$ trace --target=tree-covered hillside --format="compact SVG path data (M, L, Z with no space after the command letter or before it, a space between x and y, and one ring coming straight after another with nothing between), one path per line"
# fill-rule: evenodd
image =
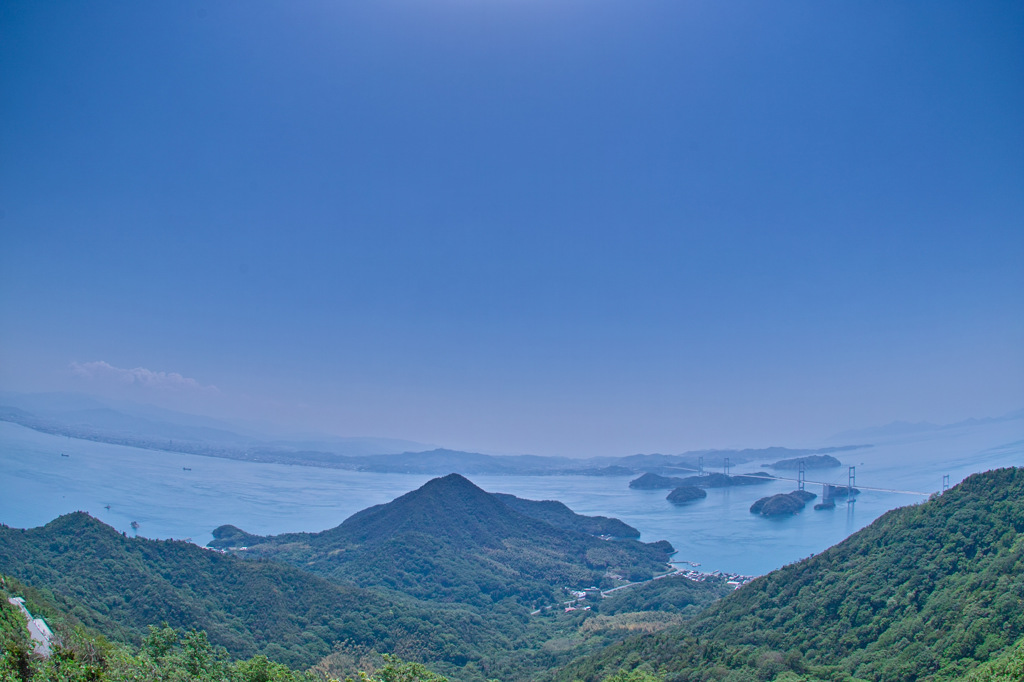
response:
M239 660L231 658L225 649L211 643L205 632L164 627L149 627L139 646L114 642L78 624L77 620L40 592L6 576L0 575L0 679L4 682L327 682L323 676L314 671L296 672L261 655ZM361 682L448 682L422 665L384 656L379 664L357 676ZM34 615L45 612L53 633L51 653L45 657L34 654L26 630L26 621L19 610L7 603L10 596L26 596Z
M710 576L700 582L695 581L681 575L673 575L632 587L611 593L599 602L598 612L603 615L611 615L640 612L659 612L689 614L694 614L734 591L734 587L729 585L725 578Z
M389 653L364 645L343 645L308 669L312 677L293 671L258 654L249 658L232 653L212 642L206 633L188 628L151 627L142 629L137 643L110 641L94 628L85 627L71 612L89 614L91 609L42 585L36 589L8 576L0 575L0 680L7 682L136 682L164 680L172 682L308 682L351 678L356 670L371 673L370 679L382 682L442 682L439 673L452 680L483 682L487 680L525 680L561 665L584 652L592 652L639 630L661 629L678 622L718 597L726 586L692 582L682 579L665 579L616 593L617 597L600 602L601 616L581 610L565 614L560 607L524 622L505 612L488 611L482 620L488 621L489 629L469 628L458 633L465 654L486 649L487 656L458 665L452 661L431 661L427 667L411 662L398 661ZM32 655L24 617L5 601L9 596L23 596L33 616L44 616L55 634L52 659L44 661ZM495 630L501 628L506 639L494 639ZM642 611L654 602L659 611Z
M995 658L978 667L966 678L967 682L1021 682L1024 678L1024 636L1016 644Z
M184 542L129 538L85 514L64 515L43 527L25 530L0 527L0 572L47 590L54 603L77 620L117 640L137 643L150 625L165 623L178 628L204 630L213 644L225 647L231 655L244 657L260 654L294 667L307 667L341 646L358 646L422 661L439 661L459 665L482 655L481 642L487 642L486 652L501 646L513 648L513 641L493 622L461 608L425 608L410 601L398 601L363 589L335 584L313 574L273 562L245 561Z
M981 663L1006 653L1024 634L1024 469L1005 469L974 475L943 495L923 504L894 510L840 544L819 555L768 574L718 602L681 627L625 641L557 673L560 680L597 680L619 669L649 669L671 680L869 680L898 682L960 680ZM1007 653L1007 667L1020 662Z

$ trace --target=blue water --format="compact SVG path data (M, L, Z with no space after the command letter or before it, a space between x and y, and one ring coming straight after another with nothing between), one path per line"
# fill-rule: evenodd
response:
M201 545L209 541L213 528L230 523L257 534L330 529L362 508L388 501L423 484L432 476L370 473L247 462L161 452L47 435L0 421L0 522L13 527L37 527L64 513L81 510L130 535L132 520L139 523L138 534L153 538L188 538ZM641 530L645 541L668 539L678 551L676 559L701 563L701 569L758 575L818 552L838 542L892 508L922 501L924 496L865 491L852 506L840 503L835 510L814 512L810 504L802 514L782 519L766 519L749 514L749 505L763 495L795 489L795 483L782 481L746 488L710 489L707 499L677 508L664 499L668 491L638 491L627 488L630 478L566 476L472 476L471 480L484 489L532 499L559 499L579 513L615 516ZM940 490L943 474L949 474L953 485L971 473L1001 466L1024 466L1024 421L1018 420L918 436L892 439L873 448L840 454L844 464L856 465L857 485L931 493ZM846 484L847 468L809 472L808 479ZM734 472L756 470L758 463L733 468ZM809 491L820 493L820 485L808 484Z

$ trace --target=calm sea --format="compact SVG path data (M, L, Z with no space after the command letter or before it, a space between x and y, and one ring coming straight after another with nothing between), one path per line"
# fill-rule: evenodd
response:
M0 421L0 522L13 527L37 527L64 513L81 510L130 535L132 521L139 523L138 534L152 538L187 538L201 545L209 541L214 527L228 523L257 534L321 530L335 526L362 508L389 501L423 484L432 476L370 473L245 462L124 447L43 434ZM890 509L925 500L921 495L864 490L855 505L840 504L832 511L813 511L810 505L799 515L782 519L766 519L749 514L749 505L762 495L793 490L796 483L781 481L743 488L709 490L707 499L680 508L665 501L666 491L637 491L628 489L629 477L535 476L471 476L479 487L531 499L559 499L580 514L615 516L641 530L645 541L667 539L679 550L676 559L701 563L701 570L757 575L821 551L840 541ZM845 465L855 465L857 485L929 493L940 490L944 473L954 485L971 473L1002 466L1024 466L1024 419L886 440L872 448L839 454ZM808 479L846 485L848 470L844 468L808 472ZM758 462L732 471L756 471ZM820 494L822 486L808 483L807 489Z

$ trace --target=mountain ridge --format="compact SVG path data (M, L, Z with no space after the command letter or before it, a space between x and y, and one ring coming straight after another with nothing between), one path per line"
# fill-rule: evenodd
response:
M521 454L489 454L456 450L392 438L314 435L284 438L266 432L272 428L246 425L140 404L101 400L92 395L71 393L23 394L0 391L0 419L44 433L152 450L249 461L389 473L443 474L454 470L462 474L630 476L642 471L661 473L695 472L702 457L707 468L721 466L727 458L734 464L761 458L822 454L869 447L865 445L830 446L813 449L796 449L774 446L764 448L695 450L672 455L646 454L578 458Z

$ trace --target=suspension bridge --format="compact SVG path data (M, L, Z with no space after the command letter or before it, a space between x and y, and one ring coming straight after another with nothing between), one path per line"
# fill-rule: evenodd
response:
M807 484L820 485L826 490L846 489L848 502L853 503L856 499L853 490L868 491L929 497L937 491L927 492L860 485L856 485L856 466L849 466L845 483L840 479L832 481L818 481L806 479L806 469L801 461L796 478L772 474L730 474L730 459L726 457L723 464L723 473L728 476L757 479L762 480L766 479L797 482L799 490L804 490ZM708 474L704 467L703 457L700 457L695 471L699 477ZM948 474L943 476L941 492L945 492L950 487L950 478Z
M926 492L885 488L860 485L856 485L855 478L845 484L840 481L820 481L810 480L802 477L794 478L773 475L767 476L759 476L743 474L734 475L750 478L769 478L773 480L792 481L797 482L800 490L804 488L799 484L827 485L836 488L856 487L859 490L903 494L929 497L934 492Z

